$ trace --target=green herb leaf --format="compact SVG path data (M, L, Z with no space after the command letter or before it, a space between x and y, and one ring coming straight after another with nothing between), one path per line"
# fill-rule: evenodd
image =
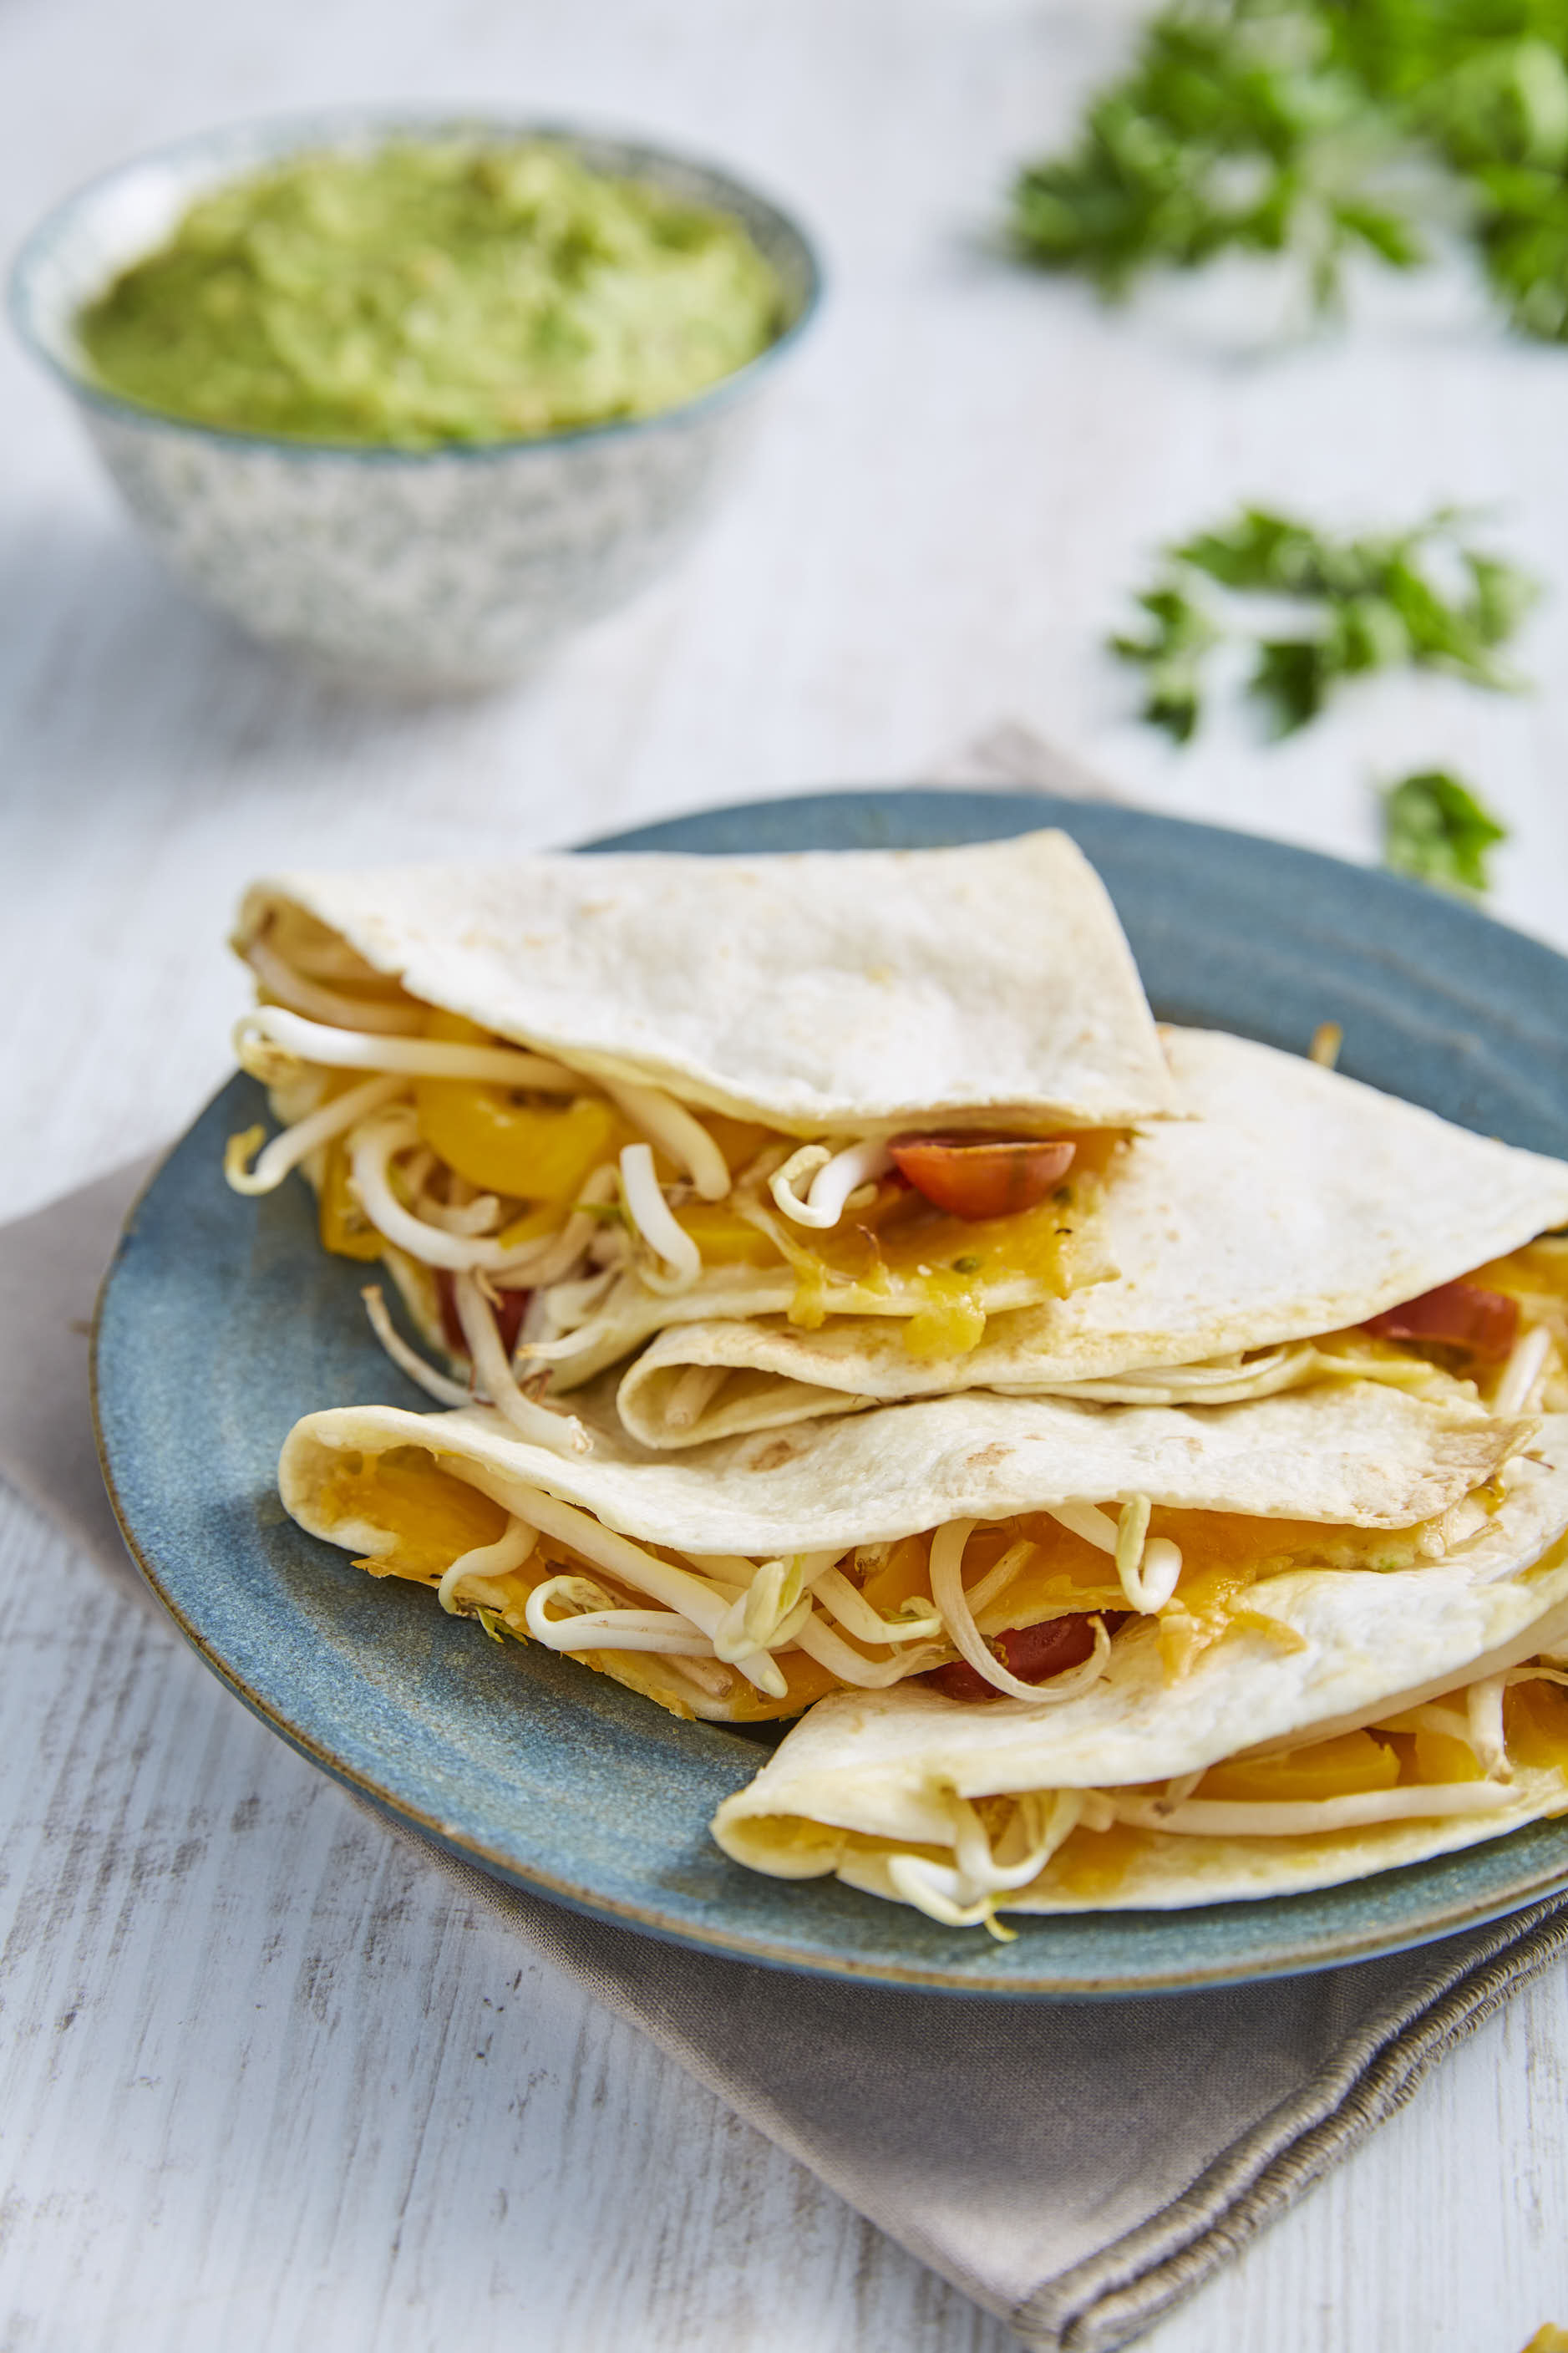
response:
M1297 268L1320 310L1338 301L1345 259L1359 251L1403 271L1426 259L1428 229L1462 216L1513 323L1528 334L1568 341L1568 0L1173 0L1146 24L1126 74L1091 100L1071 147L1023 171L1013 187L1012 227L1016 250L1039 267L1084 274L1110 298L1125 294L1152 269L1194 269L1226 251L1279 256Z
M1246 507L1230 526L1200 533L1168 551L1171 560L1191 566L1232 591L1318 596L1325 590L1325 543L1310 527L1263 510Z
M1465 542L1466 517L1447 507L1397 535L1336 538L1297 518L1249 506L1233 520L1166 548L1161 576L1135 600L1152 625L1141 635L1118 635L1109 642L1120 659L1143 666L1148 684L1142 716L1184 744L1197 732L1207 658L1226 638L1252 642L1257 651L1247 690L1277 737L1289 734L1314 720L1343 681L1403 666L1439 668L1490 689L1510 689L1519 683L1497 657L1539 594L1536 584L1517 567ZM1276 611L1282 599L1300 609L1299 628L1280 628ZM1253 599L1269 600L1260 616Z
M1263 641L1259 647L1258 660L1247 691L1266 708L1276 734L1283 737L1308 723L1320 713L1331 685L1330 649L1325 641L1307 638Z
M1442 888L1479 894L1489 888L1488 853L1508 837L1508 830L1462 782L1447 771L1433 770L1412 775L1386 790L1382 797L1384 863L1394 871Z
M1148 723L1163 728L1178 744L1187 742L1195 732L1201 711L1201 674L1205 659L1220 637L1209 616L1178 587L1166 585L1144 592L1136 600L1153 625L1142 638L1117 636L1110 640L1111 649L1121 659L1145 666L1148 690L1141 713Z
M1129 74L1092 102L1072 149L1026 169L1015 185L1014 239L1024 257L1047 269L1080 270L1115 298L1153 267L1197 268L1226 250L1297 256L1320 304L1335 300L1344 255L1361 246L1402 268L1422 257L1419 234L1388 191L1383 147L1364 135L1365 89L1338 63L1331 29L1313 0L1179 0L1147 25Z

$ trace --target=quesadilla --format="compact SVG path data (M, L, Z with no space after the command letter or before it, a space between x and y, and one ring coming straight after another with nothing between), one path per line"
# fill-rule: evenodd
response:
M1568 1240L1532 1241L1568 1220L1568 1165L1500 1145L1308 1060L1226 1034L1174 1029L1163 1032L1177 1103L1188 1116L1150 1127L1108 1180L1098 1234L1117 1272L1100 1282L992 1318L973 1349L922 1361L883 1319L855 1314L822 1317L775 1290L704 1316L700 1299L686 1301L622 1379L618 1409L640 1442L663 1448L954 1389L983 1388L1131 1404L1226 1404L1311 1382L1355 1377L1401 1383L1433 1396L1463 1390L1503 1411L1568 1408ZM613 1288L570 1334L538 1350L563 1388L651 1336L630 1295Z
M1273 1596L1300 1574L1379 1587L1396 1575L1415 1595L1454 1551L1500 1542L1510 1566L1538 1535L1544 1492L1568 1522L1568 1472L1544 1488L1521 1453L1536 1426L1361 1383L1306 1390L1204 1414L972 1394L657 1456L633 1444L606 1412L581 1453L531 1444L489 1409L424 1415L379 1405L339 1408L306 1417L285 1441L278 1474L283 1504L307 1532L353 1552L368 1571L430 1586L447 1609L479 1616L488 1631L570 1652L682 1715L736 1722L792 1715L846 1686L865 1694L927 1676L959 1711L1008 1694L1032 1716L1119 1676L1119 1649L1134 1637L1157 1662L1152 1684L1179 1690L1205 1656L1243 1636L1253 1681L1278 1651L1288 1683L1298 1634L1275 1613Z
M1039 1788L975 1800L927 1797L921 1823L887 1829L893 1809L868 1806L862 1828L789 1810L814 1801L783 1779L750 1810L751 1796L727 1801L712 1826L719 1842L735 1862L783 1879L835 1875L849 1887L908 1904L947 1926L996 1926L997 1914L1179 1909L1331 1887L1502 1836L1529 1823L1568 1813L1568 1649L1541 1653L1344 1733L1302 1741L1262 1757L1241 1754L1195 1774L1133 1787ZM828 1736L830 1700L787 1740ZM797 1755L786 1763L798 1775L809 1760ZM1479 1727L1495 1721L1501 1728L1491 1739Z
M1181 1906L1327 1885L1489 1838L1568 1807L1568 1420L1553 1418L1492 1514L1434 1560L1367 1576L1308 1565L1279 1571L1250 1597L1269 1623L1237 1623L1171 1676L1160 1624L1136 1623L1118 1637L1103 1676L1048 1710L1014 1699L967 1708L925 1684L825 1698L786 1738L752 1782L720 1808L713 1835L736 1862L781 1878L827 1876L921 1909L949 1925L993 1924L997 1908L1040 1912Z
M1138 1153L1131 1132L1171 1110L1170 1079L1131 955L1104 888L1068 838L1048 830L1005 842L942 850L729 858L644 855L536 858L505 867L287 876L247 893L236 936L264 999L236 1032L241 1063L268 1084L284 1132L264 1146L261 1128L231 1140L226 1174L240 1191L267 1192L300 1166L316 1187L326 1249L388 1265L426 1342L470 1363L491 1401L523 1432L547 1441L549 1418L517 1385L510 1360L518 1343L577 1328L611 1295L642 1338L675 1314L855 1314L890 1318L916 1359L972 1346L993 1314L1066 1293L1109 1271L1095 1234L1108 1172ZM455 1402L450 1380L393 1338L394 1354L442 1402Z

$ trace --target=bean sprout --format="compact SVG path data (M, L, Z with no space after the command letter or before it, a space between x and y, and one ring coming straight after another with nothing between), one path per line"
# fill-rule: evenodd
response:
M362 1123L350 1138L350 1166L353 1187L365 1215L384 1237L422 1262L454 1272L485 1271L498 1274L532 1269L557 1238L531 1238L527 1243L509 1249L497 1238L467 1238L447 1232L406 1210L392 1192L389 1173L391 1160L418 1143L418 1126L411 1110L396 1106ZM584 1231L591 1230L592 1219L584 1221Z
M837 1567L827 1568L812 1582L813 1599L850 1634L864 1641L880 1644L898 1644L940 1637L943 1630L941 1618L932 1606L921 1607L914 1598L903 1606L908 1614L890 1620L876 1609Z
M1172 1599L1181 1574L1183 1556L1178 1546L1165 1538L1147 1538L1152 1508L1149 1497L1141 1494L1129 1499L1122 1506L1117 1523L1116 1567L1125 1598L1133 1610L1145 1615L1156 1612Z
M528 1442L558 1453L591 1451L592 1441L581 1422L533 1401L523 1394L512 1375L491 1308L472 1273L455 1273L452 1287L455 1308L476 1373L495 1409Z
M702 1273L702 1260L697 1244L675 1219L658 1186L650 1145L643 1143L624 1146L620 1157L623 1196L627 1215L653 1253L664 1261L670 1272L644 1269L644 1278L655 1288L673 1293L690 1289Z
M1085 1502L1068 1502L1047 1507L1049 1516L1097 1549L1114 1557L1119 1541L1119 1523L1099 1507Z
M241 951L264 987L286 1007L314 1019L377 1033L412 1035L422 1029L424 1008L409 1003L397 1004L340 994L304 978L259 938Z
M778 1558L761 1564L747 1588L732 1601L711 1637L714 1655L732 1665L794 1641L812 1610L809 1595L803 1599L804 1563L798 1556L787 1563Z
M1468 1742L1489 1779L1511 1778L1511 1769L1508 1762L1503 1716L1504 1677L1495 1674L1470 1684L1465 1694Z
M884 1175L892 1164L886 1142L869 1138L835 1153L823 1145L808 1145L799 1148L770 1179L768 1187L777 1207L795 1223L816 1229L827 1229L838 1224L849 1198L863 1185ZM812 1179L804 1199L794 1187L807 1175Z
M321 1145L390 1103L406 1083L398 1076L376 1077L332 1099L275 1135L247 1168L248 1155L264 1132L257 1127L228 1140L223 1171L229 1187L243 1195L261 1195L273 1191L295 1167Z
M966 1588L966 1600L971 1613L978 1622L982 1613L996 1601L1037 1548L1028 1539L1019 1539L1005 1551L993 1567L971 1588Z
M471 1239L492 1234L501 1219L500 1203L494 1194L480 1194L465 1202L437 1202L422 1192L420 1198L420 1216L425 1219L438 1226L443 1230Z
M688 1173L700 1198L714 1201L723 1198L731 1189L731 1176L727 1163L713 1138L689 1111L662 1091L645 1085L604 1079L602 1085L632 1124Z
M886 1868L895 1894L942 1925L955 1926L984 1926L999 1941L1011 1941L1014 1932L1004 1928L995 1917L997 1895L1026 1886L1037 1877L1084 1815L1087 1792L1066 1790L1053 1793L1047 1809L1045 1793L1032 1793L1021 1798L1005 1835L1011 1844L1022 1839L1026 1852L1005 1867L996 1861L984 1824L973 1805L953 1796L956 1860L953 1866L910 1854L890 1856Z
M1083 1793L1073 1788L1051 1792L1030 1792L1020 1796L1005 1834L1005 1843L1025 1850L1009 1863L1001 1863L974 1805L956 1795L952 1800L956 1831L955 1849L958 1873L971 1896L1017 1891L1037 1877L1079 1822L1083 1810Z
M581 1093L594 1083L562 1063L523 1049L429 1039L417 1034L366 1034L366 1027L327 1025L278 1007L254 1008L238 1021L233 1033L237 1057L252 1074L266 1077L278 1057L323 1067L398 1071L410 1077L475 1081L545 1092Z
M1433 1816L1477 1814L1493 1811L1515 1802L1510 1790L1492 1781L1405 1786L1319 1799L1245 1801L1193 1799L1168 1810L1164 1800L1123 1797L1112 1790L1116 1819L1137 1827L1192 1836L1306 1836L1387 1821Z
M1002 1930L994 1916L994 1899L987 1895L965 1904L959 1895L962 1883L955 1868L932 1860L906 1853L889 1856L887 1865L889 1881L897 1895L940 1925L952 1927L984 1926L1001 1941L1010 1941L1015 1932Z
M509 1509L625 1584L687 1618L710 1639L733 1599L730 1590L665 1561L631 1540L607 1528L588 1514L545 1493L501 1474L476 1475L479 1466L469 1466L469 1480ZM770 1657L761 1656L738 1662L738 1671L771 1697L781 1698L787 1693L786 1680Z
M575 1265L599 1229L595 1211L613 1198L616 1189L616 1170L611 1162L595 1170L583 1187L579 1201L559 1233L516 1250L496 1272L515 1278L503 1287L543 1288L557 1284Z
M536 1291L536 1299L547 1307L550 1331L562 1335L568 1334L590 1316L616 1281L620 1270L611 1265L576 1281L557 1281L548 1286L547 1296L542 1286ZM531 1342L536 1336L531 1331L527 1336Z
M1552 1347L1552 1334L1546 1325L1541 1324L1527 1329L1516 1341L1494 1394L1491 1410L1500 1417L1512 1417L1525 1410Z
M679 1657L710 1659L713 1655L710 1641L691 1621L677 1612L636 1610L618 1607L608 1591L581 1576L564 1575L545 1580L530 1593L523 1612L528 1631L549 1649L566 1653L589 1650L637 1651ZM556 1620L549 1616L547 1605L553 1600L572 1604L571 1613Z
M938 1663L942 1646L895 1651L889 1660L869 1662L813 1611L793 1638L797 1647L847 1684L856 1688L881 1689L925 1671Z
M380 1284L364 1285L361 1293L374 1335L393 1362L415 1383L437 1402L449 1407L465 1407L475 1400L472 1392L432 1366L401 1337L392 1323Z
M931 1540L930 1570L932 1597L954 1647L977 1673L1004 1694L1038 1707L1058 1704L1100 1679L1110 1654L1110 1640L1101 1617L1094 1617L1094 1651L1088 1662L1042 1685L1028 1684L1005 1666L980 1632L970 1610L962 1578L963 1556L976 1522L967 1520L947 1523Z
M1092 1504L1071 1502L1047 1507L1050 1516L1085 1541L1113 1556L1129 1609L1149 1615L1166 1606L1174 1592L1183 1566L1180 1548L1165 1538L1146 1539L1152 1504L1146 1496L1137 1496L1123 1504L1115 1521Z
M469 1578L486 1579L510 1573L525 1564L537 1545L537 1532L515 1515L509 1515L508 1525L500 1537L489 1545L468 1550L454 1560L443 1575L437 1588L437 1598L443 1609L451 1614L458 1613L458 1588Z

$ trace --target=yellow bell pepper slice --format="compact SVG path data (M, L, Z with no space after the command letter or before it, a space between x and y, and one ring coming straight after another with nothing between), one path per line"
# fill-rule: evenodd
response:
M1483 1766L1468 1745L1461 1738L1427 1728L1417 1729L1413 1740L1415 1778L1421 1786L1480 1780L1485 1778Z
M1210 1769L1194 1795L1199 1799L1247 1802L1266 1802L1310 1800L1392 1788L1401 1778L1397 1752L1363 1731L1354 1731L1306 1747L1269 1757L1221 1764Z
M319 1234L323 1246L330 1253L362 1261L373 1261L380 1258L384 1246L381 1236L368 1219L349 1187L349 1159L342 1138L334 1138L327 1145L318 1204Z
M482 1191L539 1202L564 1203L575 1198L594 1169L615 1157L631 1134L614 1105L602 1096L580 1095L563 1105L520 1100L506 1087L476 1082L423 1079L416 1082L415 1098L421 1135L441 1161Z
M425 1577L439 1576L461 1553L494 1543L507 1526L506 1510L462 1479L445 1471L426 1449L399 1448L377 1457L341 1456L329 1477L323 1500L333 1516L342 1522L367 1521L389 1530L396 1540L393 1551L362 1564L377 1575L397 1574Z
M1568 1778L1568 1689L1541 1680L1512 1686L1505 1694L1504 1709L1508 1753L1514 1762L1531 1769L1556 1769Z
M725 1203L694 1200L682 1205L674 1211L677 1221L696 1243L706 1264L780 1265L780 1254L768 1236L735 1214Z

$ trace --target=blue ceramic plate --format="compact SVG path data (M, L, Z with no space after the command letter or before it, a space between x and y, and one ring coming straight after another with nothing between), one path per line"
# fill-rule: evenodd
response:
M536 1647L496 1646L410 1586L375 1583L285 1519L273 1483L279 1442L305 1410L364 1399L426 1407L370 1337L356 1293L363 1271L321 1253L302 1181L257 1203L231 1194L220 1176L223 1139L260 1114L258 1090L237 1077L176 1147L133 1212L102 1294L96 1345L97 1410L105 1472L132 1550L188 1640L241 1698L296 1747L359 1792L495 1874L630 1926L750 1960L887 1983L1016 1997L1150 1992L1297 1972L1421 1944L1568 1885L1568 1824L1542 1824L1464 1853L1324 1893L1194 1911L1026 1922L1007 1947L824 1881L785 1885L732 1866L706 1835L710 1813L761 1762L757 1738L717 1726L683 1725L607 1680ZM720 851L943 845L1059 823L1079 840L1110 888L1158 1013L1184 1023L1225 1027L1300 1051L1323 1019L1344 1025L1346 1070L1476 1129L1568 1158L1568 961L1420 888L1265 841L1145 815L1025 795L899 791L834 794L696 815L597 846Z

